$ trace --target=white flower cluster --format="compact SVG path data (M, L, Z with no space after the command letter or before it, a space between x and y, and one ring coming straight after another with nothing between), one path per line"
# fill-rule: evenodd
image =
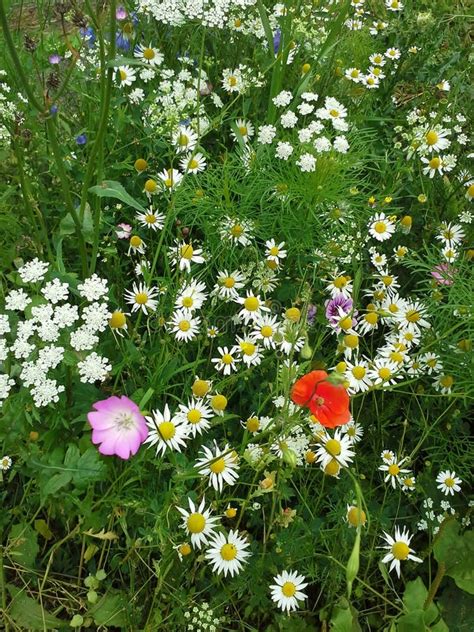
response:
M80 307L68 301L71 291L69 284L56 278L43 283L50 265L35 258L21 267L18 271L22 284L33 286L29 293L23 288L9 290L5 298L5 314L0 314L0 366L6 372L0 373L0 403L5 400L15 383L13 376L18 374L22 385L28 389L36 406L41 407L59 401L59 396L66 388L49 373L61 366L67 351L71 356L71 365L76 360L81 382L104 381L111 368L109 361L94 352L88 354L99 342L99 334L106 329L110 315L107 303L108 286L106 281L94 274L76 288L84 302ZM6 361L11 369L11 377L5 368ZM11 312L18 312L12 319Z
M21 94L13 95L11 91L11 87L6 83L1 81L6 75L6 71L0 69L0 147L4 144L9 142L10 136L9 126L13 125L16 118L20 123L22 119L18 109L18 103L24 101L24 99Z
M178 26L190 21L199 22L204 26L218 28L222 28L229 25L234 14L240 16L243 22L246 16L245 10L249 7L253 7L257 0L192 0L188 1L180 0L138 0L137 13L144 13L165 24L173 26Z

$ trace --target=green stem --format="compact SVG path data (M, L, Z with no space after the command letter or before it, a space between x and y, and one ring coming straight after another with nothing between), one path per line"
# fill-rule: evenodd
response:
M0 585L1 595L2 611L4 618L4 626L5 632L8 632L9 628L8 622L6 616L7 604L7 600L5 582L4 566L3 561L3 551L4 551L3 547L0 547Z
M446 572L446 567L445 563L441 561L438 566L437 572L435 578L432 583L428 594L422 609L426 610L432 602L436 594L442 580Z
M30 103L38 112L44 112L45 108L37 98L34 93L28 81L21 62L19 58L11 35L5 10L5 4L4 0L0 0L0 22L4 33L6 44L16 71L18 80L27 96Z
M56 135L55 122L50 118L46 118L46 124L47 130L51 145L63 192L66 207L72 218L75 226L82 266L83 275L87 276L87 255L85 243L82 232L82 227L77 213L74 207L69 186L67 175L64 168L63 159Z

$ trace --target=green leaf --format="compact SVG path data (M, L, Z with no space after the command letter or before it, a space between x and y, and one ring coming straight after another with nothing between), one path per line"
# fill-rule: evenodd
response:
M90 188L89 191L100 197L111 197L119 200L141 212L146 212L146 209L137 201L131 196L127 192L119 182L107 180L101 184Z
M77 469L72 476L74 484L79 488L87 486L89 483L100 479L106 468L104 462L102 461L96 448L90 447L80 457L77 463Z
M45 520L41 519L37 520L35 520L34 525L35 530L46 540L50 540L53 536L53 535L47 524Z
M12 598L8 611L9 616L21 629L28 630L49 630L62 627L67 624L43 609L41 605L31 598L22 590L11 584L7 584L7 588Z
M41 494L43 498L56 493L60 489L65 486L70 482L72 478L72 474L68 471L64 471L53 475L48 479L46 483L41 489Z
M397 632L425 632L426 628L424 620L424 613L422 609L418 609L420 610L415 610L406 615L402 615L398 620L397 628Z
M92 616L96 625L105 625L110 626L125 627L127 624L126 608L127 600L123 594L113 594L107 593L90 609L88 614Z
M8 547L10 547L10 554L15 560L19 564L30 568L33 567L39 548L37 540L37 533L27 523L20 523L14 525L10 530Z
M428 591L420 577L419 576L416 580L408 582L406 585L403 599L403 603L408 614L422 609L424 613L424 621L427 626L434 621L439 615L437 606L432 602L425 611L424 604L428 595Z
M341 598L337 605L334 607L330 621L330 628L332 632L360 632L361 628L358 622L357 611L345 598Z
M474 530L467 531L464 535L460 535L460 525L455 519L447 519L442 525L433 547L434 556L437 561L445 565L445 574L453 578L459 588L471 594L474 594L474 565L471 563L474 558Z
M93 221L91 211L89 205L85 206L83 220L81 224L81 231L86 241L92 244L93 235L94 231L93 226ZM72 216L69 212L60 222L59 236L73 235L76 231L76 226Z

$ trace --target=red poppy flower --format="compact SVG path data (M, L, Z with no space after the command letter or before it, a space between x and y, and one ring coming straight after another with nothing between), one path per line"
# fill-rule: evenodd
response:
M315 370L297 380L292 389L291 396L293 402L301 406L306 406L323 426L333 428L337 426L346 424L351 418L349 407L349 396L344 386L335 384L327 380L328 375L325 371L319 370Z

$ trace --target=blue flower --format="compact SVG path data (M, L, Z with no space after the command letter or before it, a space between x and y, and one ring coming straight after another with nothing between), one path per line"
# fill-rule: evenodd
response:
M276 55L278 52L280 47L281 39L281 32L279 28L275 33L273 38L274 54Z
M79 145L85 145L87 142L87 138L86 134L81 134L76 137L76 143Z

